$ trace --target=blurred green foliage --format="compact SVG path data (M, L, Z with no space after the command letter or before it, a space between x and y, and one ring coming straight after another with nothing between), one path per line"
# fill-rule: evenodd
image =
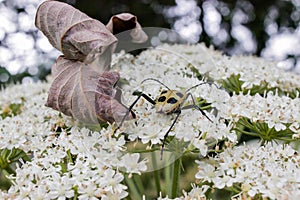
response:
M34 78L26 69L24 72L14 75L13 75L5 68L0 66L0 90L4 88L8 85L11 84L22 83L22 79L23 81L25 77L30 77L34 80L45 80L47 75L50 73L50 69L42 66L39 67L39 71L37 75Z
M30 74L26 73L26 72L15 75L11 75L9 71L5 68L4 67L0 67L0 89L4 88L7 84L14 83L20 83L24 77L28 76Z
M230 54L230 52L239 53L248 53L243 51L240 49L234 50L237 46L238 41L232 34L232 29L237 20L232 18L239 12L243 12L245 18L241 24L251 31L257 46L255 51L251 52L256 55L260 55L262 51L267 45L267 41L270 37L270 33L268 33L267 26L273 23L277 28L277 32L272 33L274 34L284 31L295 31L299 25L300 19L300 3L297 7L293 1L275 0L239 0L222 0L204 1L198 0L197 5L200 10L200 15L199 19L202 29L199 41L204 42L208 45L213 45L218 49ZM108 21L113 14L124 12L129 12L133 13L137 16L140 23L145 27L155 27L172 28L176 20L182 16L167 17L166 10L171 7L176 5L176 0L135 0L127 1L123 0L119 1L115 0L104 0L100 1L96 0L74 1L66 0L61 0L64 2L73 2L75 7L86 13L90 16L99 20L104 23L108 22ZM216 38L208 33L206 26L209 26L206 21L204 16L207 9L207 2L211 2L211 5L220 13L221 17L220 25L229 35L225 40L216 42Z
M203 1L199 0L190 1L180 0L133 0L129 1L123 0L87 0L83 1L69 0L59 0L70 4L92 17L106 24L112 15L123 12L130 12L136 15L140 24L144 27L157 27L174 29L176 31L181 30L178 24L183 23L183 29L189 25L189 20L194 20L196 25L198 42L203 42L208 46L212 45L217 49L229 55L236 54L252 54L262 56L266 54L265 50L269 47L271 42L270 38L273 38L278 35L289 34L295 34L300 27L300 2L295 0L290 1L280 0L207 0ZM27 73L31 71L22 69L19 74L13 76L4 68L5 64L1 63L0 74L0 88L3 88L4 84L10 83L21 82L24 77L32 77L34 81L45 78L50 72L49 60L44 62L44 66L38 66L38 74ZM300 52L295 47L293 51L278 47L277 51L286 51L280 54L281 60L288 59L292 64L290 65L295 67L300 60ZM28 8L20 3L16 0L3 0L0 4L15 10L15 12L20 18L24 17L24 13L28 12ZM26 34L31 36L35 42L35 47L39 55L47 56L49 53L37 48L38 31L24 31L19 29L14 32L22 31ZM6 42L7 36L11 33L4 33L3 39L0 42L0 47L10 48ZM189 10L185 10L187 3L193 3ZM270 58L276 58L276 55L271 54ZM210 21L213 17L215 21ZM17 20L16 23L22 23Z

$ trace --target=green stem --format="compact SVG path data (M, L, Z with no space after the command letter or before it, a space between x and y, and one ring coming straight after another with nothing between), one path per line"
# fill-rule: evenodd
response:
M153 168L154 169L156 170L152 173L154 173L155 184L156 186L157 196L159 196L159 194L161 191L160 181L159 170L156 169L158 169L157 164L156 156L154 152L153 154L152 152L151 157Z
M127 152L132 153L143 153L154 152L160 150L160 148L152 148L148 150L141 149L139 150L130 150Z
M254 126L250 123L249 122L246 118L242 118L239 120L239 124L250 129L254 128L252 127Z
M74 195L72 199L75 200L77 199L78 195L78 188L77 187L73 187L74 193Z
M74 163L73 160L72 155L69 149L67 152L67 163Z
M209 147L212 147L218 144L218 143L223 141L223 139L221 140L216 140L209 143L207 143L208 148Z
M138 190L139 190L139 193L143 195L144 193L145 195L145 192L143 184L141 180L141 177L138 175L134 175L133 177L135 184L136 185Z
M9 165L8 165L2 170L5 170L8 174L12 175L10 174L16 175L16 173L14 169Z
M232 187L238 192L242 191L242 189L240 185L238 184L233 184L233 186Z
M276 134L276 131L274 127L270 128L269 128L267 124L263 124L265 125L266 135L268 136L272 136L275 132Z
M236 194L242 191L240 190L239 190L233 186L231 187L225 187L224 189L228 191L232 192Z
M286 138L282 138L281 136L280 140L286 142L292 142L296 140L294 139Z
M245 131L238 128L234 129L244 134L251 135L252 136L259 137L259 135L255 133Z
M165 191L166 189L166 193L168 196L172 196L171 195L172 188L171 187L172 183L171 185L172 180L171 175L171 169L173 165L169 164L171 165L166 166L164 170L166 184L165 184L166 186Z
M130 194L129 194L132 198L133 199L141 199L141 196L132 178L128 178L126 174L124 175L125 179L125 180L130 191Z
M177 195L179 187L179 182L180 166L181 160L180 158L178 159L174 162L173 175L173 182L172 187L171 198L175 198Z
M206 110L211 108L211 103L210 105L204 106L201 107L202 110Z

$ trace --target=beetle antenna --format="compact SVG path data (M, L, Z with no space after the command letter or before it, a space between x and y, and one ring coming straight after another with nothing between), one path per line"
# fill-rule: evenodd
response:
M157 79L151 78L147 78L145 79L140 83L144 83L146 81L151 80L155 81L159 83L165 87L169 90L172 90L170 88L163 83Z
M185 91L186 93L190 91L190 90L195 88L201 85L208 84L212 85L212 84L216 86L218 89L218 87L215 83L211 82L202 82L204 83L200 83L193 86Z

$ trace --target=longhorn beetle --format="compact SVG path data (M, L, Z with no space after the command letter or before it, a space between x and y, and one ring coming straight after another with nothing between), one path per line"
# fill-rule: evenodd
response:
M133 95L138 96L134 102L130 105L126 114L123 118L120 124L117 128L116 131L122 125L127 116L132 110L134 106L142 96L145 99L153 105L156 111L156 113L166 114L167 115L172 114L176 114L176 116L173 122L168 130L164 136L161 151L161 155L162 155L165 143L166 138L167 138L169 133L172 129L174 126L180 115L182 110L190 109L194 108L200 111L202 115L204 115L211 123L212 121L201 108L197 105L196 104L194 98L190 92L188 92L192 89L204 84L211 84L207 82L205 82L195 85L184 92L183 92L176 90L171 90L170 88L160 81L156 79L152 78L148 78L144 80L140 83L144 83L145 81L152 80L157 82L164 86L167 89L162 91L158 97L154 100L150 97L144 93L139 91L135 91L134 90ZM192 103L192 104L184 106L183 105L189 97L191 97Z

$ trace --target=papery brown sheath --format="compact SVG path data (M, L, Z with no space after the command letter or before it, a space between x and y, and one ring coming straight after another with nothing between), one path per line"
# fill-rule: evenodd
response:
M120 76L118 72L107 71L110 67L111 57L117 42L116 38L105 25L98 21L89 17L85 14L71 6L65 3L49 0L47 0L40 5L37 11L35 24L47 37L50 43L64 54L58 58L52 68L52 73L54 79L50 88L47 101L46 106L50 107L74 118L87 123L110 122L120 121L125 115L128 110L121 102L117 96L114 87ZM127 13L116 18L122 20L126 18L134 19L130 26L118 23L109 22L107 26L121 31L138 27L135 31L136 35L130 34L133 41L140 42L147 39L146 35L143 31L133 15ZM126 119L136 118L132 111Z

